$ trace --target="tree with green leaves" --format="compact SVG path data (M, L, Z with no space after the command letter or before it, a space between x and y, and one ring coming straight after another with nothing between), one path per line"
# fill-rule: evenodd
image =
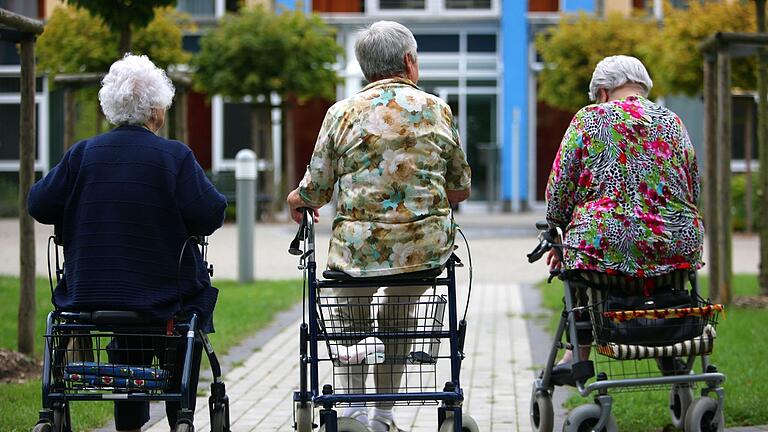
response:
M757 54L757 83L759 103L758 108L758 151L760 162L758 197L763 217L759 227L760 249L760 259L758 280L761 295L768 296L768 222L765 217L768 212L768 173L768 127L768 50L764 47L758 47ZM766 0L755 0L755 13L758 32L765 33L768 29L766 25Z
M148 25L154 18L156 8L176 5L177 0L65 0L70 4L89 11L92 15L100 17L110 30L119 37L118 52L120 56L132 50L131 39L132 27L142 28Z
M587 94L592 73L596 64L606 56L624 54L642 58L639 48L648 34L656 30L654 22L611 13L607 18L594 17L583 13L573 17L565 17L556 25L537 36L536 46L544 61L544 68L540 73L538 95L541 100L552 106L567 110L575 111L590 103Z
M315 15L308 15L299 10L282 12L277 14L260 7L243 10L240 14L227 16L222 19L219 26L202 37L200 52L192 59L194 87L211 95L218 94L235 101L249 100L251 104L252 147L260 158L273 161L269 136L271 129L271 94L277 94L285 101L295 97L300 101L316 97L335 99L335 86L340 81L333 66L343 49L336 43L335 30ZM265 182L265 192L275 198L276 192L269 176ZM292 152L292 142L287 142L287 154Z

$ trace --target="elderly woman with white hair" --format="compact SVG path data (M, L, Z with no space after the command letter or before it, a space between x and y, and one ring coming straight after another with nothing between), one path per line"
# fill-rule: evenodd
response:
M648 295L658 288L669 285L670 276L684 277L687 272L701 267L704 228L697 206L700 190L699 176L694 149L683 123L675 113L647 99L653 84L645 67L637 58L620 55L605 58L596 65L589 88L590 98L597 103L587 106L577 112L566 131L553 165L547 189L547 220L563 229L564 267L569 270L577 270L588 276L598 274L627 295ZM552 251L547 259L553 269L561 264ZM569 350L561 363L569 364L572 354Z
M60 230L65 260L65 275L55 289L54 302L57 309L81 311L104 309L135 311L150 319L167 320L180 312L196 312L205 331L212 331L212 315L218 292L211 283L197 248L189 248L183 262L179 264L180 251L190 236L211 234L223 224L226 200L208 180L188 146L155 135L163 125L174 94L174 88L164 71L156 67L146 56L127 55L110 67L99 92L100 103L106 118L117 127L109 132L75 143L47 175L33 186L29 194L28 211L38 222L56 225ZM139 430L149 418L148 402L115 402L116 430ZM111 361L138 365L149 364L154 353L152 349L137 349L131 358L113 358L137 347L128 346L136 340L115 338L109 348ZM195 346L192 383L196 386L202 346ZM171 428L176 426L178 404L168 403L167 411Z

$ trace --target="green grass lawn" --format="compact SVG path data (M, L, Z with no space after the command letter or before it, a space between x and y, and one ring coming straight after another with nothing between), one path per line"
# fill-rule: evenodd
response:
M287 309L301 299L301 281L260 281L250 284L240 284L229 281L217 281L220 292L214 318L216 333L209 336L219 356L249 335L268 324L277 312ZM28 431L37 420L41 402L41 388L38 379L19 384L0 384L0 431ZM0 276L0 348L16 350L18 298L18 278ZM112 403L91 402L87 403L73 403L72 408L73 430L81 431L101 425L112 416ZM48 280L37 279L37 323L36 334L44 334L46 314L51 310ZM43 337L36 339L35 354L42 359ZM202 367L207 368L207 361Z
M726 319L721 314L717 331L718 339L710 359L727 378L725 385L726 394L725 413L727 427L768 424L768 406L762 393L768 380L768 370L758 366L768 358L768 347L763 338L768 324L768 310L745 309L731 307L726 310ZM654 431L672 427L668 412L668 391L621 393L616 395L612 411L618 420L619 430L644 431ZM562 286L560 282L551 284L541 283L543 307L559 312L562 307ZM756 275L736 275L734 279L734 296L756 295L758 291ZM583 404L586 400L577 395L571 397L566 404L570 407ZM560 314L555 315L548 326L553 332ZM707 293L707 278L700 277L702 292Z

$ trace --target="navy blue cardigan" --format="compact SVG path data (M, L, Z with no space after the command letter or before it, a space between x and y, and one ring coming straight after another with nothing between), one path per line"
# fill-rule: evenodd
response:
M209 235L223 224L226 201L210 182L186 145L159 137L141 126L121 126L109 132L77 143L47 175L33 186L29 194L28 211L38 222L60 226L64 246L65 277L56 288L54 297L57 308L68 310L89 310L104 309L137 311L158 319L168 319L184 305L184 310L198 312L204 328L211 330L211 319L218 292L211 284L198 249L190 242L186 247L180 273L177 269L180 253L185 242L191 235Z

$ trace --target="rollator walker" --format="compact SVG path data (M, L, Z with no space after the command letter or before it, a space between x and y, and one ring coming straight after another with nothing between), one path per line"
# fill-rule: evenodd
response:
M455 254L439 269L391 276L355 278L339 271L324 271L322 279L318 280L315 256L315 229L311 210L304 209L302 222L288 252L301 258L299 268L304 273L304 313L300 329L299 390L294 393L294 429L300 432L312 432L316 427L325 432L365 432L370 429L355 419L338 416L335 407L368 407L384 401L396 405L433 405L438 407L436 429L440 432L475 432L479 430L475 421L461 410L464 396L460 381L466 322L457 315L456 279L455 268L464 266ZM388 393L378 393L364 384L357 388L346 385L367 366L403 368L403 383ZM381 296L366 297L363 303L358 295L330 295L331 289L369 289L373 287L407 287L411 286L430 287L424 295ZM450 378L439 391L437 384L437 364L450 363ZM320 386L320 362L332 364L333 382ZM383 341L388 341L399 355L386 357ZM371 324L376 315L388 318L391 324ZM448 341L448 353L439 350L441 340ZM447 328L443 328L446 309L448 316ZM318 419L313 418L316 406L319 410ZM445 294L439 293L438 287L444 287ZM470 257L470 292L471 288L471 261Z
M563 425L563 432L601 431L614 432L618 430L616 419L612 413L613 394L630 391L669 390L669 415L674 427L690 432L715 432L724 430L723 411L725 392L722 386L726 377L707 359L714 346L718 316L724 305L711 303L700 296L695 271L679 271L651 295L623 297L614 295L608 277L593 276L587 277L582 272L565 269L550 271L549 283L556 276L564 282L564 306L545 367L533 384L530 409L532 429L538 432L552 432L554 424L552 397L556 387L572 385L583 398L592 397L594 402L579 406L569 413ZM557 228L545 222L538 222L539 244L528 256L529 263L535 262L552 248L562 262L564 244L559 244ZM580 337L585 340L585 333L593 335L592 348L594 361L580 358ZM557 352L565 348L573 350L573 363L568 367L555 367ZM575 295L580 290L589 292L588 305L577 305ZM694 397L694 391L698 386L701 397ZM699 359L699 372L693 368ZM561 340L565 334L568 339L565 343Z

